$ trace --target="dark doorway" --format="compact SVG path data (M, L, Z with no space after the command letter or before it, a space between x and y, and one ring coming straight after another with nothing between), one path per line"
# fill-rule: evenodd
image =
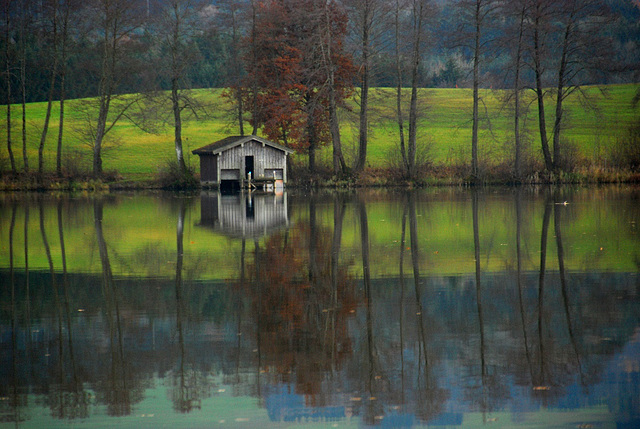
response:
M222 180L220 183L220 190L221 194L225 195L228 194L234 194L239 193L240 189L240 184L238 180Z
M254 172L254 156L246 156L245 159L245 178L250 172L252 176L253 179L255 175Z

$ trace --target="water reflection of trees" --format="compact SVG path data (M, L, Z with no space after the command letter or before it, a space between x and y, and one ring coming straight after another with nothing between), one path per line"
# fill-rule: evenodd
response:
M538 269L536 294L528 293L522 278L523 274L521 268L522 250L520 233L522 228L523 204L521 192L515 193L516 217L516 250L517 266L516 283L518 295L514 302L518 312L521 331L522 351L511 355L516 363L518 384L528 386L534 396L546 404L565 394L568 386L576 382L585 390L594 379L604 364L598 355L593 355L585 360L584 352L589 335L576 331L580 325L598 329L599 326L585 323L590 314L584 308L593 298L579 297L580 282L572 279L565 265L565 248L562 231L563 220L569 215L566 202L568 197L556 191L545 193L540 236L540 257ZM557 270L553 275L548 274L548 261L551 250L554 250L558 265ZM550 249L549 236L552 219L555 249ZM612 296L607 296L604 301L611 301ZM575 320L578 316L584 320Z
M253 260L242 267L240 282L236 284L237 293L248 295L255 332L241 332L256 339L256 362L258 372L264 374L273 383L292 383L297 393L306 396L318 405L322 403L326 376L340 370L344 362L352 353L352 342L348 332L348 319L355 310L357 300L354 277L349 273L349 261L339 261L343 206L336 204L335 218L337 222L333 234L324 227L317 224L315 216L315 200L309 203L309 221L305 223L300 222L288 230L274 234L261 246L258 242L254 242Z
M417 319L417 328L418 333L417 342L418 353L417 366L417 373L413 370L416 383L412 390L416 393L415 397L416 403L413 411L420 420L427 422L439 414L448 396L448 392L438 386L437 378L434 374L434 370L439 358L433 351L433 346L430 341L435 330L437 316L425 313L424 303L429 301L429 292L420 274L420 251L419 247L420 239L418 232L416 193L410 193L406 202L409 219L410 245L412 268L414 280L415 312ZM428 332L427 326L432 327Z
M108 341L106 355L107 365L94 383L94 389L99 402L106 404L108 416L122 416L131 414L133 405L142 400L144 386L139 374L131 366L132 360L127 356L124 341L124 324L121 310L122 300L117 283L114 279L110 263L108 246L103 234L103 215L104 201L98 197L94 202L94 224L102 271L102 292L104 300L104 315L107 321L108 333Z
M4 397L8 397L9 401L0 401L1 406L9 405L13 412L0 411L3 421L23 421L25 417L22 411L28 406L27 392L34 388L29 383L34 381L39 382L35 390L44 393L43 403L50 409L52 417L62 419L84 418L88 416L89 397L83 388L76 363L71 321L69 287L66 268L63 222L63 208L61 200L57 202L57 222L59 243L61 251L61 261L62 275L56 275L56 269L59 265L52 255L49 235L46 229L47 221L46 200L39 195L35 200L38 210L38 227L48 266L48 288L42 288L38 281L34 289L29 266L29 216L32 200L28 199L24 205L24 257L25 267L22 288L16 283L14 267L14 237L16 230L16 222L17 204L13 203L9 235L11 307L11 376L9 380L10 394L4 391L0 393ZM44 339L39 330L31 325L41 318L43 311L49 310L53 312L52 320L55 325L51 327L50 334ZM37 304L36 308L37 316L32 316L32 302ZM46 372L41 371L44 362L51 362Z
M55 309L55 315L57 322L57 365L53 367L51 380L55 382L50 387L47 402L53 416L60 419L86 418L89 414L88 410L90 401L89 394L85 391L79 376L74 347L72 321L70 306L69 284L68 280L63 222L63 207L61 199L57 203L57 220L62 272L60 286L56 280L54 265L44 226L44 207L40 200L40 225L42 237L50 269L51 283L53 290Z
M17 423L25 420L24 411L27 405L27 396L24 389L19 380L18 367L18 349L17 340L18 318L15 275L14 270L14 235L16 223L17 204L12 204L11 211L11 219L9 229L9 277L10 299L10 336L11 358L9 376L3 383L0 383L0 393L5 400L0 401L0 422L13 422Z
M186 210L186 204L184 199L179 199L179 210L176 228L176 261L175 284L176 329L177 339L177 361L170 375L170 397L175 411L182 413L188 413L195 409L200 409L202 399L210 396L211 388L207 372L198 368L192 355L189 351L185 339L185 324L190 320L189 307L184 295L183 273L184 255L184 226Z
M469 362L470 373L465 385L465 399L471 403L473 407L482 413L484 422L488 418L488 414L501 409L508 396L506 381L502 378L506 375L501 370L500 365L495 358L495 348L488 345L489 341L487 333L487 320L491 313L486 310L485 303L486 299L482 271L481 257L482 253L481 235L481 226L479 218L480 205L484 201L480 190L474 188L471 192L471 205L473 229L474 255L475 277L474 275L476 314L476 324L478 331L478 347L476 364ZM468 356L472 359L473 353Z
M231 286L202 282L195 286L186 275L183 231L187 208L182 202L171 206L177 220L173 279L115 279L111 269L113 253L108 217L103 216L109 200L93 200L93 241L102 271L99 276L82 276L66 270L66 202L30 201L33 228L24 241L28 267L29 246L42 245L47 271L33 272L14 267L14 255L23 251L14 239L22 230L20 214L28 219L28 208L9 206L9 273L3 273L2 311L7 341L3 345L5 383L0 384L2 420L18 421L30 418L27 392L34 392L55 418L86 418L93 405L106 405L110 415L130 415L156 374L167 381L169 399L178 413L194 410L213 392L212 373L224 372L224 383L236 385L235 393L256 395L264 406L277 386L302 395L305 407L343 407L342 416L357 415L372 425L384 419L399 422L455 423L456 416L468 411L495 412L516 400L530 408L543 404L554 406L582 389L581 401L591 400L587 393L602 376L612 356L629 342L638 323L637 276L572 272L570 224L577 208L563 204L568 195L549 191L542 200L530 198L525 190L517 190L510 202L514 214L513 257L505 261L508 274L490 272L484 265L493 243L486 193L473 193L464 207L473 230L475 273L444 278L425 274L438 260L425 245L431 206L418 193L408 194L394 201L401 216L392 250L386 250L385 260L396 258L399 276L377 279L372 273L380 258L370 201L340 197L328 202L310 199L300 220L264 241L242 242L239 271ZM76 310L84 305L93 325L88 327ZM633 414L635 405L618 404L622 413ZM535 271L525 271L522 267L535 258ZM32 326L48 333L24 335ZM637 389L616 379L616 388ZM619 283L617 287L602 284L606 278ZM143 312L149 320L147 325L137 320Z

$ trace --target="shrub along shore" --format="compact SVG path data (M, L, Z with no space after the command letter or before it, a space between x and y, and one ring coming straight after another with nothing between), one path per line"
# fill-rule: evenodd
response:
M66 101L62 175L55 175L58 122L52 119L44 149L45 173L41 178L37 174L38 149L47 103L31 103L26 106L26 150L31 168L29 173L23 172L21 106L12 105L12 146L18 173L11 172L7 147L6 122L0 152L0 190L66 190L99 191L123 189L193 188L198 186L198 159L190 151L238 132L230 113L231 107L220 89L202 90L193 91L210 113L207 117L185 118L183 126L183 143L190 175L177 174L173 165L174 153L173 128L164 122L145 127L146 132L126 118L120 119L109 133L103 157L104 177L91 178L91 146L86 131L90 126L86 119L86 100ZM289 186L326 186L330 187L462 185L470 183L471 117L472 94L470 89L422 89L420 93L422 114L419 120L419 174L417 179L407 181L402 174L393 89L377 88L372 96L367 166L363 172L335 178L331 171L331 148L328 144L318 153L319 166L315 172L307 171L305 154L292 155ZM523 119L523 183L640 183L640 107L633 104L639 84L584 87L565 102L567 122L562 130L563 156L568 169L556 174L545 171L541 155L536 110L531 103ZM480 175L484 184L514 184L513 107L507 102L509 91L485 89L482 94L485 110L479 138ZM349 164L355 157L357 142L357 104L352 100L341 112L341 131L345 155ZM6 118L6 106L0 106L0 115ZM58 118L57 104L50 117Z

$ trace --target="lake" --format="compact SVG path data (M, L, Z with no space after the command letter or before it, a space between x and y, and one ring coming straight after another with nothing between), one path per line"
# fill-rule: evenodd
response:
M195 195L155 193L120 193L104 195L1 194L0 204L0 427L37 428L312 427L487 427L640 428L640 187L471 188L441 188L413 191L375 191L221 195L213 191Z

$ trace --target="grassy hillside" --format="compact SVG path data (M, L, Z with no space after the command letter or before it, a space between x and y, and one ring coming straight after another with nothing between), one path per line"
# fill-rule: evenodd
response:
M639 85L613 85L602 88L586 87L584 92L589 96L589 106L576 94L566 102L567 127L564 132L566 141L574 147L579 157L597 163L604 163L610 146L640 114L630 103ZM468 162L470 149L472 93L470 89L421 89L420 146L427 151L429 159L436 164L462 164ZM131 121L123 119L109 132L104 158L104 169L118 172L126 179L142 179L154 174L173 154L173 130L168 124L151 133L140 130ZM501 101L508 95L503 91L484 90L481 94L485 113L481 127L480 146L481 162L495 163L507 160L513 152L511 106ZM193 149L238 132L229 113L230 107L221 95L221 90L200 90L195 93L208 107L209 115L185 120L183 135L189 162L197 164L197 158L189 153ZM394 89L376 89L373 93L370 142L368 152L368 162L371 167L386 167L397 146L398 136L395 114ZM87 127L82 100L71 100L66 103L65 150L65 165L88 170L90 166L91 151L86 138L81 136ZM47 103L32 103L27 106L27 149L32 169L37 167L37 151ZM342 130L346 156L351 159L355 156L357 133L357 108L355 102L350 101L351 111L342 110ZM525 121L530 156L539 160L539 135L537 131L537 112L530 92L528 102L528 114ZM46 170L54 170L58 128L58 104L53 109L45 151ZM12 131L13 149L18 165L22 167L21 114L21 107L15 104L12 108ZM6 106L0 106L1 127L0 142L0 167L5 171L9 169L6 129ZM319 157L329 163L330 153L327 147ZM550 99L548 124L552 124L553 105Z

